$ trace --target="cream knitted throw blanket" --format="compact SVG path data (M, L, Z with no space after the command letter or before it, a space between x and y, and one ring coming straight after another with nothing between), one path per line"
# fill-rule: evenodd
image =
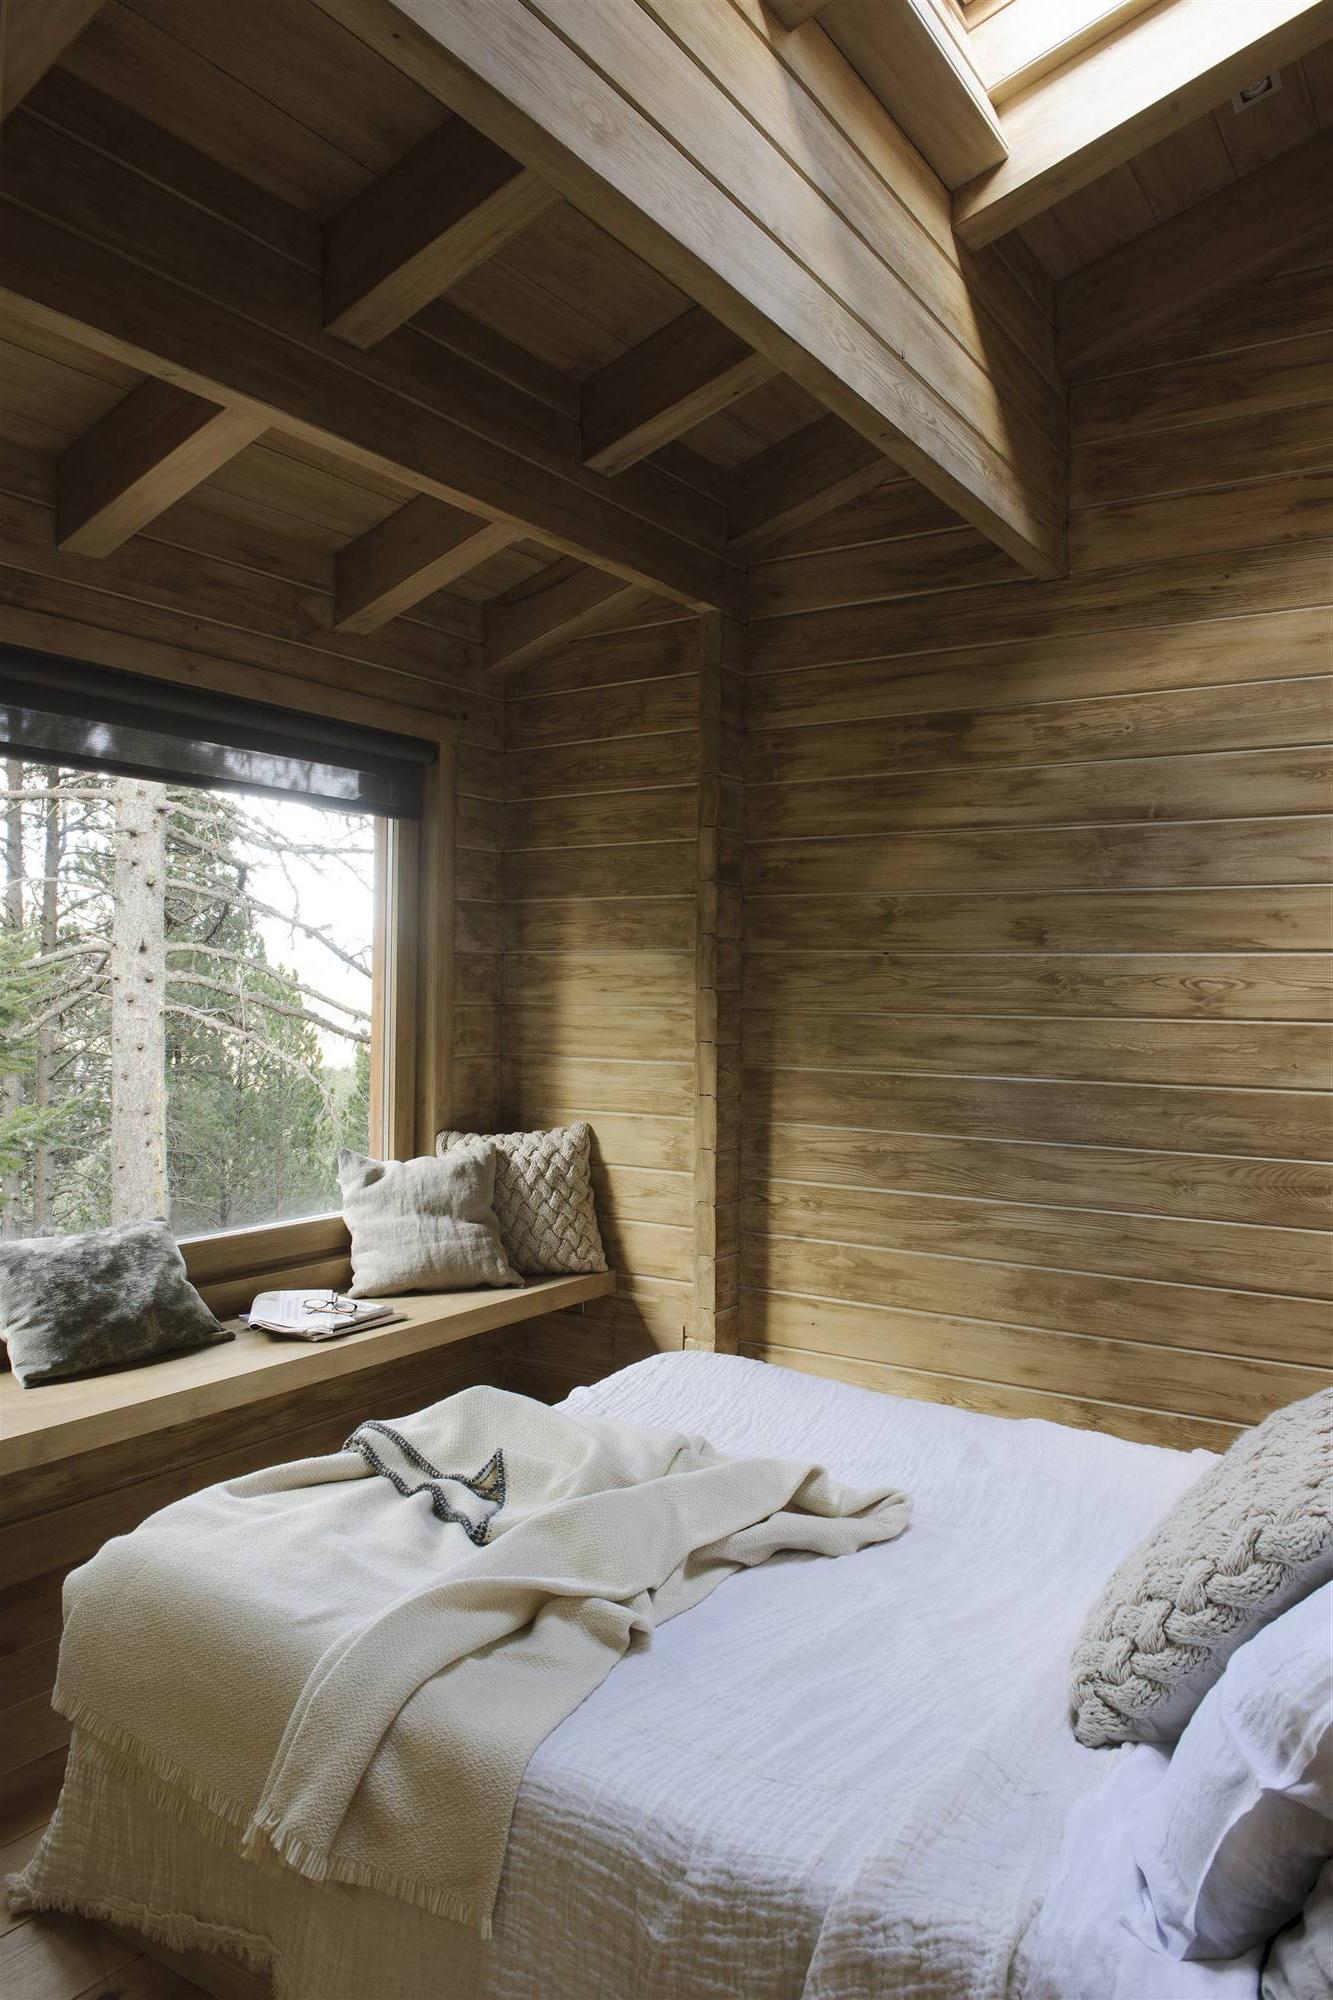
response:
M157 1801L189 1822L234 1828L254 1856L275 1856L310 1877L368 1886L488 1932L515 1798L528 1759L547 1734L598 1686L635 1636L696 1603L729 1574L784 1549L834 1556L900 1535L910 1503L894 1489L848 1490L811 1464L775 1459L726 1460L699 1438L554 1409L493 1388L473 1388L391 1425L363 1424L342 1453L292 1463L225 1482L168 1507L69 1577L55 1707L151 1784Z

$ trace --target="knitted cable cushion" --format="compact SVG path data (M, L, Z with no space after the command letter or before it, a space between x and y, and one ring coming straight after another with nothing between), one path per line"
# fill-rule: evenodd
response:
M1262 1626L1333 1577L1333 1389L1278 1410L1240 1438L1181 1498L1154 1530L1114 1571L1086 1622L1073 1657L1072 1698L1075 1735L1090 1747L1130 1741L1174 1742L1237 1648Z
M444 1131L436 1137L437 1155L461 1144L486 1143L494 1148L496 1163L494 1207L505 1251L512 1265L525 1276L570 1275L605 1272L608 1268L598 1226L591 1177L591 1131L586 1121L560 1128L481 1135Z

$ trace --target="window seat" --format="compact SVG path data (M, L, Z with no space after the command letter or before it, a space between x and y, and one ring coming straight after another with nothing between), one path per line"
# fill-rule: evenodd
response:
M6 1475L69 1460L71 1455L149 1435L196 1419L239 1409L395 1360L422 1355L486 1332L571 1307L614 1291L614 1274L532 1280L525 1288L416 1295L393 1302L405 1321L315 1344L250 1331L232 1320L233 1342L104 1375L22 1389L9 1372L0 1377L0 1469Z

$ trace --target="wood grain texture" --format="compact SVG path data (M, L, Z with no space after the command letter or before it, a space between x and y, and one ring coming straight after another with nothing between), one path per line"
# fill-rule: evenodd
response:
M370 347L439 296L546 211L557 197L532 174L463 122L451 119L428 135L385 175L360 192L326 224L324 238L324 303L326 328L358 347Z
M1071 373L1102 363L1185 314L1199 309L1236 288L1238 280L1272 270L1326 230L1333 199L1333 133L1324 132L1264 167L1230 183L1119 249L1074 273L1060 289L1060 349Z
M1091 50L1042 77L1007 102L1004 114L1008 159L957 192L954 222L962 239L973 246L989 243L1213 108L1254 77L1295 59L1328 37L1333 10L1324 0L1221 0L1182 0L1181 4L1149 9Z
M107 556L262 434L266 424L252 413L213 404L162 381L145 381L65 451L59 463L56 538L59 547L89 556Z
M601 563L605 549L596 526L639 522L663 553L674 547L692 570L698 557L723 585L717 600L739 609L742 579L732 563L693 538L713 539L707 512L673 483L611 483L580 465L574 424L551 426L552 412L514 394L469 361L463 365L414 333L397 336L363 358L318 327L318 274L128 166L90 150L20 110L6 136L6 193L16 204L5 216L5 298L26 324L61 333L209 400L243 409L291 437L407 490L510 523L566 554ZM669 560L606 566L671 594ZM674 522L662 541L649 519L664 506ZM541 487L554 511L541 523ZM685 591L699 608L714 598Z
M666 6L525 8L518 0L491 0L483 12L372 0L318 0L324 8L545 178L878 447L883 447L1035 573L1054 574L1062 565L1058 395L1034 387L1040 414L1032 418L1004 374L948 337L903 270L903 255L880 256L768 135L772 124L748 116L754 90L784 91L773 51L726 7ZM910 213L898 232L914 253L927 254ZM855 173L846 141L828 134L838 157Z
M6 117L60 58L91 21L103 0L7 0L0 21L0 119Z
M718 980L738 980L739 965L714 917L711 867L721 866L720 851L703 817L711 794L700 782L706 743L719 753L721 738L704 710L721 702L720 640L705 649L706 621L690 620L641 631L632 628L558 640L536 669L506 683L505 739L503 1004L500 1049L499 1128L558 1124L585 1117L592 1124L599 1219L618 1274L617 1295L531 1349L521 1337L511 1345L516 1385L551 1399L642 1354L696 1340L704 1276L698 1264L696 1186L707 1165L709 1079L697 1052L696 973L716 950ZM735 1062L722 1071L734 1091Z
M820 10L820 23L950 189L997 165L1007 154L1005 137L985 87L969 55L967 31L948 17L948 0L870 0L832 0Z
M826 548L765 566L811 576L808 610L791 590L751 627L745 800L741 1352L901 1393L1211 1449L1270 1409L1329 1383L1330 1017L1328 979L1333 632L1329 518L1320 487L1329 464L1327 320L1319 288L1282 282L1283 313L1264 315L1253 287L1222 300L1219 345L1197 315L1151 366L1125 350L1120 373L1074 383L1072 573L1065 583L965 586L966 550L932 594L868 601L901 552L884 488L844 508Z

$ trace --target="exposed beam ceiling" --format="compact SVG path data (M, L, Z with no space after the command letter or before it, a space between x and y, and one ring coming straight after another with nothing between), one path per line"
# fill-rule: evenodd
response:
M1006 140L990 99L965 48L966 31L949 19L946 0L829 0L819 11L819 22L950 189L999 164L1006 156Z
M106 557L263 433L268 425L251 411L224 407L158 379L140 384L67 449L59 461L56 545L82 555Z
M553 567L519 593L493 600L484 607L484 656L488 670L498 675L508 673L582 634L598 628L641 601L646 594L598 571L563 563Z
M731 69L737 35L746 42L741 61L759 65L776 87L782 74L776 57L731 9L626 0L607 8L587 0L316 0L316 4L541 175L583 211L676 282L726 325L1037 575L1055 575L1063 564L1062 460L1045 413L1040 424L1009 402L1006 385L925 312L906 279L882 259L737 102L746 81ZM697 59L695 36L719 38L707 61ZM915 252L920 236L903 218Z
M96 13L103 0L0 0L0 119L8 115L61 56Z
M584 462L604 472L616 472L646 456L769 379L774 375L773 365L700 308L693 308L632 350L606 365L583 385L581 418Z
M1297 58L1333 34L1333 0L1165 0L1107 40L1037 82L1006 105L1003 122L1010 155L1001 165L959 190L954 203L955 228L963 241L974 247L989 243L1208 111L1259 74Z
M1323 236L1333 211L1333 134L1330 130L1223 189L1067 279L1059 296L1060 351L1065 367L1073 374L1128 348L1159 327L1277 265L1306 242Z
M363 348L373 345L454 284L550 207L556 195L518 162L459 120L451 119L416 145L397 165L355 197L325 226L324 319L329 330Z
M242 408L262 423L305 439L445 504L501 522L556 549L699 608L745 609L745 574L711 541L717 509L640 467L629 482L611 482L579 464L577 428L407 328L364 356L319 330L317 275L269 254L172 193L117 168L103 156L75 158L83 149L19 112L6 132L6 197L0 209L0 292L18 313L209 401Z
M747 461L734 475L731 497L732 541L752 549L855 498L893 476L894 470L865 440L832 415L821 418Z
M513 527L484 520L421 495L343 548L336 557L334 626L357 634L375 630L512 544L519 534Z

